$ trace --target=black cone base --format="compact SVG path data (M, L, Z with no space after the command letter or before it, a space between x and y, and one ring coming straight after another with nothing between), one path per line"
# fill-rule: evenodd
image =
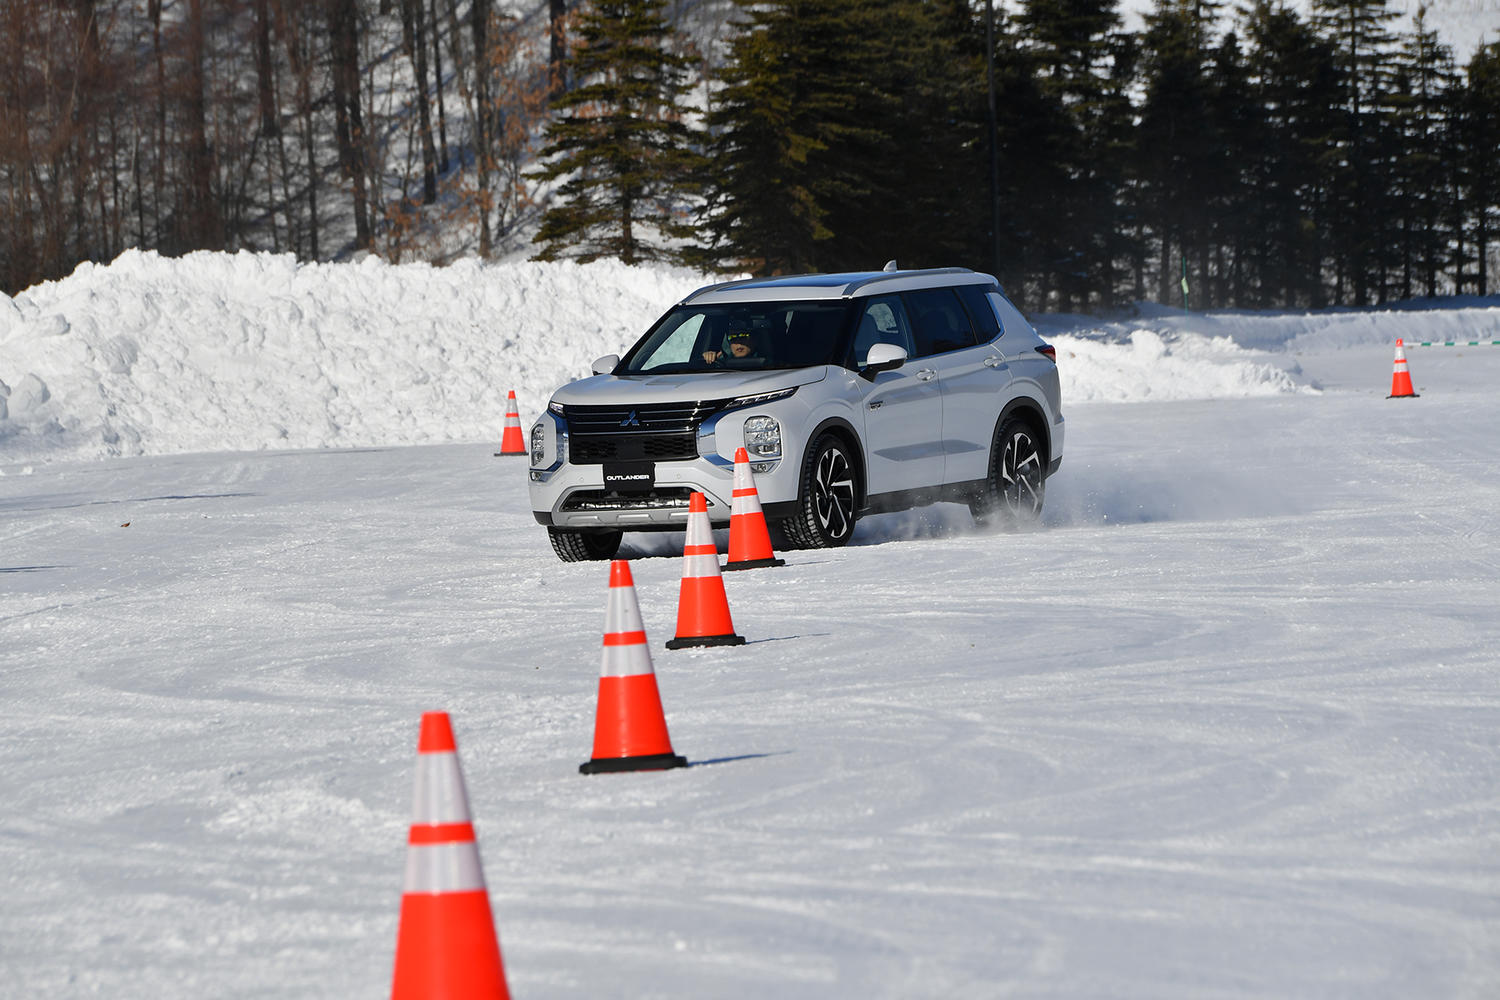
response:
M1393 395L1388 395L1386 399L1397 398L1419 398L1420 394L1414 393L1409 394Z
M679 755L668 753L663 754L613 758L595 758L579 766L580 773L587 774L644 770L661 770L687 766L687 760Z
M529 453L525 452L499 452L493 453L493 457L524 457Z
M735 634L724 634L711 636L677 637L665 643L665 649L677 649L695 647L734 645L740 645L746 642L745 637Z
M728 562L720 568L725 571L784 566L785 560L773 557L773 558L753 560L745 560L734 562Z

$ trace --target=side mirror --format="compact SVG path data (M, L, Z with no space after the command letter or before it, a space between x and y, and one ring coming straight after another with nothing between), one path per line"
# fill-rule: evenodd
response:
M873 345L869 348L864 364L860 370L860 375L872 381L877 374L885 371L894 370L902 366L908 358L908 353L904 347L882 342Z
M592 374L598 375L605 374L611 374L620 361L620 356L616 354L613 354L601 357L592 362L591 369Z

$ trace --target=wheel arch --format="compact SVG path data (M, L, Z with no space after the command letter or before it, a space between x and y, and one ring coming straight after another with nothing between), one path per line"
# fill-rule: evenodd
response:
M839 438L848 450L851 459L854 463L857 480L856 510L862 509L867 501L867 484L866 461L860 436L849 421L839 416L833 416L824 419L806 436L801 461L805 463L814 443L825 434L831 434Z
M1044 409L1034 400L1024 395L1012 400L1003 407L996 421L992 436L992 451L997 441L999 430L1006 420L1015 417L1024 419L1040 437L1044 452L1044 468L1051 463L1052 451L1051 431Z

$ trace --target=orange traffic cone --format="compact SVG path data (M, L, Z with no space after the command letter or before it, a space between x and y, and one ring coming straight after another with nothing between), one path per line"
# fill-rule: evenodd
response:
M446 712L428 712L422 716L410 829L391 1000L508 1000L508 990L450 720Z
M1414 391L1404 350L1404 339L1399 337L1396 343L1391 393L1387 398L1415 398L1419 396Z
M780 566L785 565L785 561L775 557L766 522L755 485L747 451L742 446L736 450L731 512L728 557L723 570L733 570Z
M580 772L587 774L609 771L656 770L685 766L687 761L672 750L628 560L613 560L611 566L592 759L579 767Z
M495 453L495 457L516 455L523 456L527 455L515 391L511 390L508 395L501 449Z
M701 646L744 644L745 639L735 633L720 570L717 550L707 512L706 496L700 492L692 492L684 548L683 573L680 586L677 631L675 638L665 643L668 649Z

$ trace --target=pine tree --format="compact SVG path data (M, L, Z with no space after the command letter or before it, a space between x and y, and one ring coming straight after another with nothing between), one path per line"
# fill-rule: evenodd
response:
M1053 227L1058 209L1057 164L1073 138L1073 123L1060 97L1046 92L1035 55L1021 43L1019 31L1008 20L997 24L995 62L997 101L997 131L1000 220L998 275L1012 297L1027 305L1042 308L1052 283L1050 265L1058 253Z
M1388 245L1389 208L1385 192L1392 146L1386 130L1388 119L1385 113L1391 89L1391 69L1394 38L1387 26L1398 15L1387 8L1386 0L1315 0L1315 24L1331 43L1342 84L1342 115L1327 138L1329 154L1324 163L1333 178L1333 232L1336 248L1335 300L1343 303L1346 284L1352 304L1367 305L1372 290L1382 290L1383 248Z
M1243 142L1259 120L1258 108L1251 102L1247 60L1237 33L1229 31L1214 50L1209 64L1210 114L1219 143L1211 158L1209 169L1210 240L1213 256L1209 301L1222 306L1243 306L1249 282L1246 247L1251 238L1250 224L1251 202L1247 152Z
M1477 270L1473 283L1478 295L1490 294L1488 262L1490 242L1500 231L1500 135L1500 42L1494 42L1478 49L1471 58L1465 70L1466 83L1461 96L1462 117L1461 122L1463 180L1469 232L1476 251ZM1460 257L1455 290L1462 294L1469 284L1464 278L1462 258Z
M1318 307L1326 304L1323 277L1324 261L1331 253L1327 245L1329 182L1321 164L1338 114L1339 80L1331 46L1283 0L1257 0L1240 22L1246 41L1246 77L1250 102L1259 111L1235 145L1244 161L1247 204L1248 305Z
M543 244L535 259L573 258L584 261L611 256L629 264L652 260L683 261L691 250L682 243L694 234L683 213L698 189L703 165L679 98L688 60L671 51L672 35L663 18L664 0L595 0L579 20L578 40L568 60L571 76L581 84L552 103L559 116L546 129L545 163L531 175L541 180L562 180L555 204L546 211L534 242Z
M987 256L974 260L966 257L980 241L988 220L972 196L982 189L982 166L974 123L963 121L964 109L978 110L981 91L980 51L963 46L964 35L973 33L973 24L961 0L874 0L864 6L860 32L867 35L864 45L847 45L852 62L847 71L855 95L853 111L870 141L853 144L846 156L862 175L848 196L830 200L829 224L834 233L828 247L838 268L877 267L894 257L904 266L929 266L960 263L988 264Z
M1112 271L1112 247L1105 237L1123 229L1120 194L1124 179L1118 156L1112 156L1113 137L1119 133L1120 116L1128 112L1128 101L1122 101L1121 76L1112 71L1120 50L1111 37L1118 24L1117 0L1024 0L1019 18L1023 50L1030 56L1041 93L1063 110L1064 117L1050 119L1056 130L1046 137L1051 174L1044 200L1053 214L1040 251L1046 256L1040 277L1041 304L1064 310L1088 306L1091 291L1106 306L1114 293L1107 280Z
M720 72L716 105L707 118L712 131L713 190L707 226L713 240L709 253L762 274L817 271L821 243L831 237L823 196L831 181L820 171L817 156L838 142L849 99L826 79L823 70L835 60L845 31L839 7L824 0L793 0L763 5L747 0L736 0L746 17L729 45L729 57Z
M1457 193L1457 150L1452 108L1458 80L1450 49L1439 42L1436 33L1426 28L1426 7L1419 7L1411 34L1402 39L1401 54L1396 67L1392 93L1393 133L1397 144L1391 185L1393 214L1399 236L1393 278L1400 297L1409 298L1418 286L1430 297L1438 293L1438 275L1445 261L1448 239L1445 222L1452 217Z
M715 108L711 115L715 191L708 222L714 256L764 273L870 268L896 257L909 264L948 262L977 245L983 221L972 218L970 193L980 177L973 115L978 106L978 50L961 46L972 21L959 0L780 0L766 5L740 0L743 17L719 76Z
M1196 278L1204 278L1211 236L1212 196L1217 155L1221 142L1213 115L1213 99L1208 74L1204 12L1191 0L1160 0L1147 18L1143 36L1145 89L1138 130L1145 211L1160 244L1159 301L1171 303L1177 300L1178 264L1191 258Z

